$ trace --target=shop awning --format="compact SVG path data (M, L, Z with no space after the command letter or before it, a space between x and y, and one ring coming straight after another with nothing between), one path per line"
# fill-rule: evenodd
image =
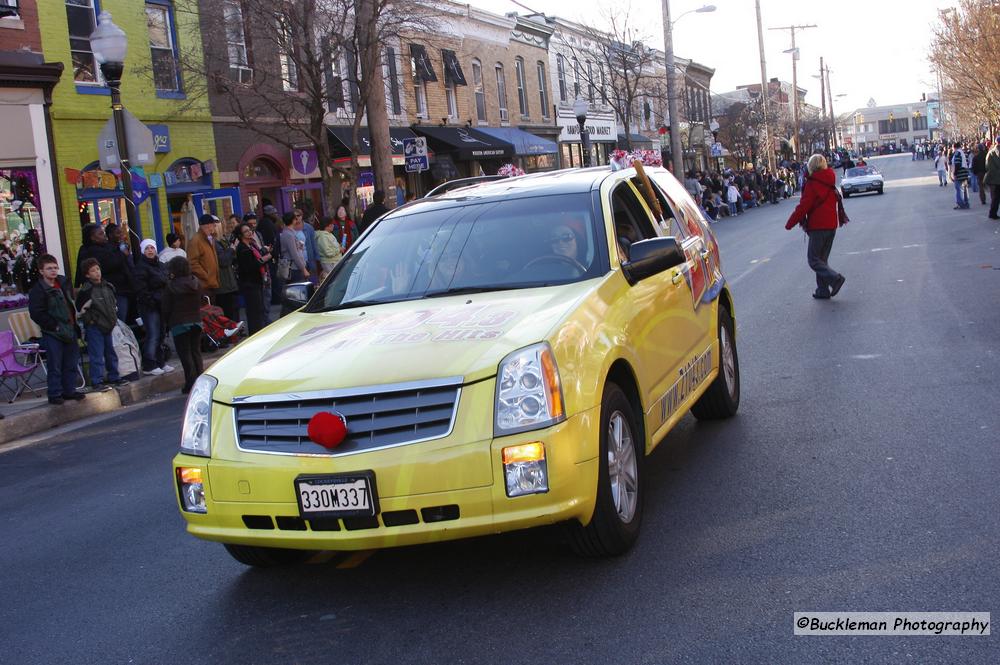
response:
M632 147L646 149L653 148L654 140L640 134L630 132L628 136L631 141ZM626 135L619 133L617 137L618 147L624 149L626 145Z
M559 151L556 143L517 128L504 128L484 127L478 130L513 145L516 156L523 156L555 154Z
M328 126L330 148L334 161L351 157L352 137L352 126ZM408 128L396 127L390 127L390 146L393 158L393 163L399 165L404 163L403 156L403 139L416 138L416 134ZM360 166L370 166L371 143L370 134L366 126L358 129L359 148L358 155Z
M473 128L448 126L443 127L418 125L412 128L415 132L428 138L430 147L436 152L450 153L457 160L511 159L515 153L514 146L510 143Z
M415 76L426 82L437 82L437 78L430 59L425 47L418 44L410 44L410 54L413 59L415 68Z

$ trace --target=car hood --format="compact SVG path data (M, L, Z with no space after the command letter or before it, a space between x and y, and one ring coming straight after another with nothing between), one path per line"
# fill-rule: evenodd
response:
M462 377L466 383L495 375L500 361L512 351L546 339L551 330L573 310L577 303L599 284L599 279L567 285L410 301L321 313L294 312L246 340L207 371L220 380L213 398L226 403L238 396L314 391L395 383L447 377Z
M841 183L843 185L849 185L868 184L874 182L879 182L883 181L882 175L878 174L872 174L874 175L856 176L843 179Z

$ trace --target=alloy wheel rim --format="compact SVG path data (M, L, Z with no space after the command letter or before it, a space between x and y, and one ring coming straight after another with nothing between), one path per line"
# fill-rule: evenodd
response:
M609 420L608 431L608 466L612 497L618 517L624 523L630 523L636 512L638 484L637 463L634 443L631 431L625 416L619 411L615 411Z
M721 329L721 338L723 369L726 382L727 391L731 399L735 399L735 382L736 378L735 359L732 345L727 328L723 326Z

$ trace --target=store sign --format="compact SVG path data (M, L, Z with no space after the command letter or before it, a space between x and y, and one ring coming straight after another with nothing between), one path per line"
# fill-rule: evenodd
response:
M318 153L315 147L303 147L290 150L290 160L294 173L303 178L314 177L318 177Z
M146 126L151 130L153 135L154 153L169 153L171 149L169 126L160 124L151 124Z
M617 125L613 118L587 118L586 127L592 142L617 142ZM576 118L571 115L565 115L561 113L559 117L560 131L559 142L580 142L580 128Z

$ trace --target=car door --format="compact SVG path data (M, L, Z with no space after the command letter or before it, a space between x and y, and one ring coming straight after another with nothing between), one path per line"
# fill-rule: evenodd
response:
M691 321L693 314L690 289L685 278L685 266L680 266L652 276L628 287L616 301L614 316L621 321L622 332L635 357L635 368L647 414L647 423L650 432L656 432L668 416L659 407L664 397L677 382L694 343ZM634 242L663 235L635 186L626 180L615 185L609 196L609 243L613 268L620 268L621 263L628 260L629 246Z

